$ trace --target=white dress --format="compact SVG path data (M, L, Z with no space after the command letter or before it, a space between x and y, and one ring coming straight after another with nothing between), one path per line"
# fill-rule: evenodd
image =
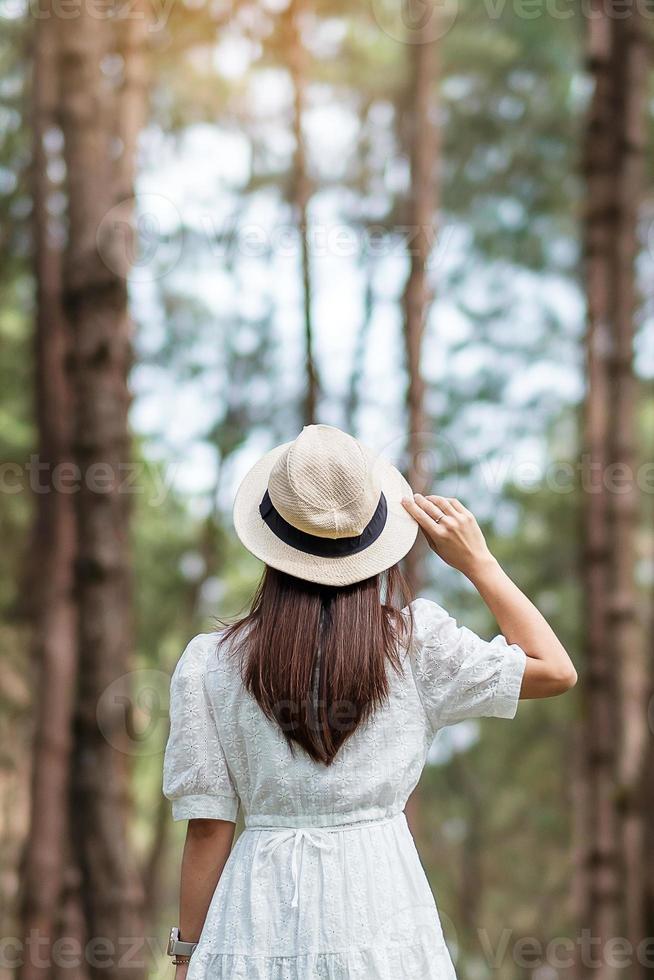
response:
M420 598L412 604L415 621L414 643L403 655L403 675L390 669L390 701L347 741L329 768L316 763L297 747L292 753L281 733L242 686L237 663L216 634L202 634L190 642L177 665L171 681L171 729L164 762L164 792L173 802L173 819L212 818L234 821L242 805L246 828L236 842L214 894L198 946L189 966L188 980L455 980L454 968L444 941L437 910L403 813L406 801L419 779L434 734L440 728L471 717L491 716L509 718L515 715L525 663L525 652L499 637L488 643L458 624L437 604Z

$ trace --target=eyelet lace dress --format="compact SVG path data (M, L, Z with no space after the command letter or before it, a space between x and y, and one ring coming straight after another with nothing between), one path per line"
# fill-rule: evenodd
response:
M238 663L216 633L193 638L181 657L171 680L171 728L164 761L164 794L172 800L174 819L210 818L235 821L241 805L246 827L236 842L215 891L198 945L188 969L188 980L455 980L455 972L444 939L436 907L403 813L407 799L419 780L433 738L438 729L472 717L515 717L526 657L523 651L500 636L489 642L460 626L437 604L420 598L412 604L415 626L412 647L405 652L402 675L389 668L390 700L348 739L329 768L314 762L299 748L292 752L275 724L268 720L242 684Z

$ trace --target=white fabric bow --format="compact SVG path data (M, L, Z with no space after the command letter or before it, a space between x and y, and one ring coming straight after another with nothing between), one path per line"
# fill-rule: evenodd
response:
M328 832L303 828L286 828L272 834L268 841L261 847L261 853L271 857L280 845L293 839L293 846L291 860L291 873L294 886L294 894L291 907L297 908L299 903L299 853L304 840L316 847L325 850L332 850L335 843Z

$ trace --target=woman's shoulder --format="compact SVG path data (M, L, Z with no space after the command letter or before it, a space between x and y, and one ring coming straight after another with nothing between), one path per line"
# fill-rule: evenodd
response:
M222 650L224 646L224 630L197 634L187 644L178 660L173 673L173 679L188 679L201 676L208 670L218 666L222 659Z
M414 636L419 638L426 631L431 631L445 625L451 621L450 615L444 608L434 601L423 597L417 597L402 611L407 615L411 616L413 624Z

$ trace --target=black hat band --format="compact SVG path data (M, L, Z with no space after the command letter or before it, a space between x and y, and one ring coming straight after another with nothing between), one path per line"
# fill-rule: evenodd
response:
M313 535L298 529L287 522L275 508L267 489L258 509L262 518L271 531L281 540L298 551L324 558L341 558L359 553L372 545L381 535L387 520L387 504L385 496L381 493L378 505L371 519L360 535L349 537L331 538Z

